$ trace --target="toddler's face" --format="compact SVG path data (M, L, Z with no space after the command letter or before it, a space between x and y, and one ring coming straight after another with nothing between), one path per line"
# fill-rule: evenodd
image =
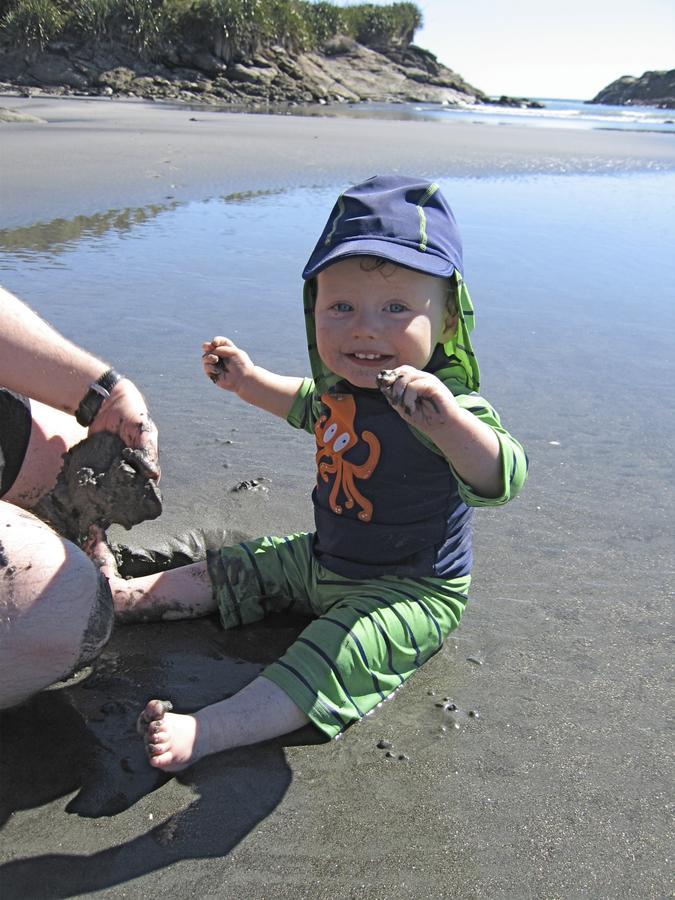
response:
M332 371L356 387L376 388L376 374L383 369L392 369L404 364L423 369L429 361L437 343L446 341L455 332L456 318L447 309L447 281L389 263L375 268L375 259L368 257L351 257L333 264L318 274L315 313L317 348L322 361Z

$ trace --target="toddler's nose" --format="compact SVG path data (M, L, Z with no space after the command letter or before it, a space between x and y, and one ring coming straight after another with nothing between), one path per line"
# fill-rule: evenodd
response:
M353 334L355 338L366 339L374 339L377 334L377 324L376 317L370 311L364 310L359 312L353 317L352 324Z

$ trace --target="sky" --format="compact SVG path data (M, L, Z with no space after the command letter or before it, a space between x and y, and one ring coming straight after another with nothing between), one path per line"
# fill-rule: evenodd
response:
M472 85L491 95L588 100L621 75L641 76L646 70L675 69L675 0L536 0L413 0L423 13L424 27L416 33L415 43L433 52L443 64L454 70ZM368 0L379 5L388 5L393 0ZM354 5L355 0L340 0L340 5Z

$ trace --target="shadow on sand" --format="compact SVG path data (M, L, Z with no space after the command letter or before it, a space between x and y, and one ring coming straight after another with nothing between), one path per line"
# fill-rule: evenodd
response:
M30 855L46 843L37 835L16 847L13 859L0 867L3 899L68 897L104 890L185 859L226 856L283 799L292 778L282 746L322 740L313 728L302 729L284 740L228 752L202 761L161 791L172 777L150 769L135 729L136 716L150 695L171 697L178 712L195 709L235 692L255 677L267 661L279 656L299 631L300 623L280 619L231 633L222 632L214 618L190 622L119 628L88 678L59 690L47 690L22 706L0 715L0 828L17 810L36 810L76 791L63 810L53 807L46 812L50 827L63 831L82 828L82 818L93 819L104 831L87 831L93 838L82 843L94 852ZM154 793L159 814L115 819ZM162 820L145 832L124 839L138 830L139 818L143 822ZM99 850L102 837L109 846Z

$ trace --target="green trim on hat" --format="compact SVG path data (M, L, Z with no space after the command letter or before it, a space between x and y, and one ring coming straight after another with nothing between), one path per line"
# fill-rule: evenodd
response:
M419 252L425 252L427 248L428 240L426 229L426 216L423 207L429 200L439 189L438 183L431 183L427 190L417 205L417 209L420 222L420 238L418 248Z
M337 201L338 211L334 219L331 229L324 242L324 246L329 246L336 232L340 218L341 218L345 211L345 207L344 203L343 194L340 194Z

